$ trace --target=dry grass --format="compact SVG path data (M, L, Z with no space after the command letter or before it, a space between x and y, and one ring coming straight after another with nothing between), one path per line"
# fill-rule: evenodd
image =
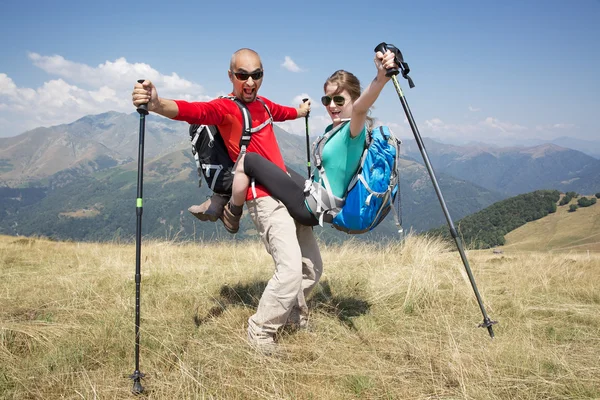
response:
M283 333L280 339L282 355L267 358L252 351L244 341L246 320L253 312L261 292L272 271L272 262L260 243L180 244L164 242L143 242L142 280L141 369L146 375L144 398L155 399L600 399L600 255L534 253L494 254L490 251L468 252L469 260L488 313L500 323L494 326L496 338L491 341L486 330L476 327L483 320L458 253L441 242L421 237L408 237L404 243L383 248L352 241L340 246L322 246L326 272L312 300L313 309L310 332ZM134 291L135 249L133 245L52 242L43 239L0 237L0 399L131 399L129 375L134 371Z

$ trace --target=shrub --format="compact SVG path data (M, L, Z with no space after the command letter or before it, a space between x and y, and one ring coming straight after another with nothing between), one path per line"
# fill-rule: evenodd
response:
M578 208L578 206L574 204L572 204L571 206L570 204L569 211L570 212L575 212Z
M564 196L561 200L559 204L560 206L568 204L573 198L577 198L579 195L579 194L573 191L569 191L571 192L566 192Z
M581 197L577 202L580 207L587 207L592 205L596 203L596 198L591 198Z

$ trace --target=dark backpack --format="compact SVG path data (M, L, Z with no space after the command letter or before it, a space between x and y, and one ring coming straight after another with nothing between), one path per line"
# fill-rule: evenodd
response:
M189 128L190 139L192 146L192 153L196 162L199 179L199 186L203 185L201 180L205 180L211 190L216 193L230 196L233 179L233 174L235 163L230 157L223 139L220 134L216 125L205 125L191 124ZM259 98L257 98L264 106L270 118L262 124L255 128L251 128L251 116L245 104L240 100L235 97L224 97L233 100L241 111L243 123L242 126L243 131L240 141L240 153L238 157L244 154L250 142L251 134L263 128L267 124L272 123L272 117L268 108L264 102Z

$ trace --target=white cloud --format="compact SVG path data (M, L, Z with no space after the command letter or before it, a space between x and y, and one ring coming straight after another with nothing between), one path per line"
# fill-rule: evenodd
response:
M515 133L528 129L523 126L516 124L508 122L504 122L492 117L487 117L481 124L488 127L498 130L504 133Z
M432 131L443 130L447 129L448 127L441 119L437 118L434 118L430 120L426 120L425 123L426 127L432 130Z
M49 126L71 122L86 115L102 113L108 111L133 112L134 108L131 102L131 91L138 78L151 79L158 89L159 95L168 98L175 98L189 100L208 100L215 96L207 96L201 85L181 78L175 73L168 75L162 74L147 64L127 62L125 58L120 58L114 61L108 61L95 67L71 61L59 55L46 56L30 52L29 58L35 66L56 77L45 82L39 88L18 87L8 75L0 72L0 120L2 124L1 136L12 136L39 126Z
M552 124L552 128L557 129L571 129L575 128L575 124L568 124L562 123L558 123L553 125Z
M468 109L471 112L478 112L482 109L474 107L470 105L469 104Z
M554 132L561 133L556 131L573 131L577 129L579 127L575 124L567 123L553 123L555 124L551 124L537 125L535 126L535 130L538 132Z
M331 120L328 115L316 114L311 111L308 120L308 130L310 137L314 137L323 133L327 126L331 124ZM299 118L299 119L277 123L278 126L291 133L304 136L306 135L306 122L305 118Z
M296 96L295 96L291 103L295 106L301 105L300 104L304 101L302 100L307 99L310 101L311 105L311 109L314 109L316 105L318 106L314 101L308 94L304 93L301 94Z
M512 140L522 138L527 131L533 131L533 129L514 123L506 121L502 121L493 117L488 117L475 123L448 123L438 118L433 118L425 121L421 133L423 135L451 141L462 142L474 141L491 142L509 142Z
M387 126L390 130L396 137L401 139L405 139L413 137L412 131L406 121L406 119L404 124L400 124L395 122L388 122L384 121L376 120L376 125L382 125Z
M285 61L280 65L282 66L288 70L292 72L300 72L304 71L288 56L285 56Z
M303 102L303 99L308 98L311 103L311 112L309 115L309 135L312 137L321 134L331 122L330 118L324 111L324 107L313 99L305 92L294 97L288 106L297 107ZM306 133L306 122L305 118L299 118L299 119L277 123L281 128L291 133L304 136Z
M51 75L57 75L75 84L97 88L105 86L115 88L126 88L130 90L138 79L142 78L151 80L160 91L161 96L180 98L186 95L197 96L203 92L203 88L199 85L181 78L175 73L165 75L154 69L150 65L143 63L130 63L122 57L114 61L108 61L95 67L66 60L61 55L45 56L34 53L29 53L29 57L33 62L33 64Z

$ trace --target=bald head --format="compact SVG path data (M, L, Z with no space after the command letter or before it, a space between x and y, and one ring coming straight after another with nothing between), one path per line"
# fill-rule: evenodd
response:
M229 78L233 85L233 94L238 98L247 103L253 102L256 98L260 87L262 83L263 71L262 63L257 52L247 48L242 48L234 53L231 58L230 64L230 68L228 72Z
M245 60L257 61L262 70L262 63L259 56L257 52L251 49L247 48L242 48L233 53L230 62L230 71L235 71L237 68L238 61Z

